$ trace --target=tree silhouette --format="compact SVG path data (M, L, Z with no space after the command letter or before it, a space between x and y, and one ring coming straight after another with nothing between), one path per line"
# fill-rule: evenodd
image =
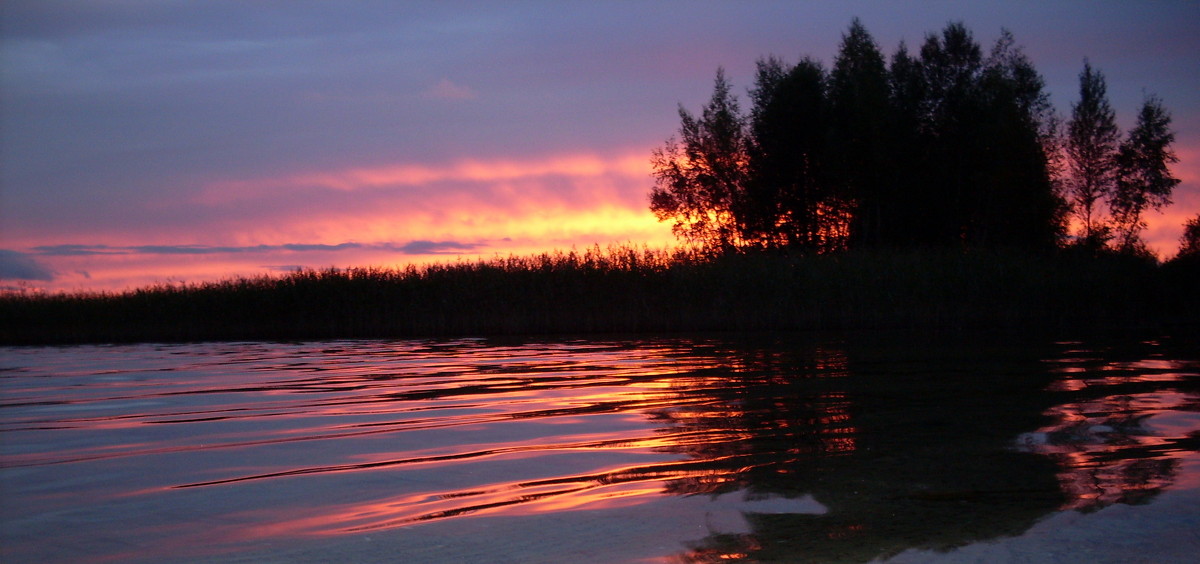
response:
M1200 258L1200 213L1195 216L1184 223L1184 232L1180 240L1180 248L1176 258Z
M1157 97L1150 96L1145 99L1136 124L1122 144L1117 155L1117 179L1110 203L1119 249L1132 252L1143 246L1138 235L1146 226L1141 214L1148 206L1157 210L1171 203L1170 195L1180 180L1172 176L1169 165L1179 161L1171 148L1175 136L1170 129L1171 117Z
M828 114L825 97L826 74L820 63L807 59L790 68L777 58L759 60L755 88L750 92L754 105L751 116L750 168L749 195L745 224L755 240L765 247L784 247L806 250L827 250L835 244L827 234L828 211L837 208L828 163Z
M977 147L981 142L976 127L981 111L977 77L982 68L982 50L962 23L951 23L939 34L929 34L920 50L920 65L925 91L920 131L925 138L926 158L917 195L925 214L923 235L918 242L924 246L943 246L963 241L967 235L967 211L968 190L973 188L971 178L981 164Z
M792 66L773 56L758 61L749 114L743 117L723 71L719 69L713 95L699 118L680 107L680 142L672 138L652 155L656 184L651 193L651 208L661 221L672 220L676 236L711 255L751 249L783 249L803 253L825 253L852 248L1003 248L1039 252L1063 245L1069 215L1080 222L1078 244L1097 250L1107 244L1116 226L1123 248L1136 248L1144 209L1166 206L1173 186L1170 117L1157 98L1148 98L1128 139L1121 143L1102 74L1086 61L1079 77L1081 94L1063 133L1040 74L1006 29L987 54L963 23L952 22L938 33L929 34L914 56L902 42L888 63L862 22L855 18L844 35L831 70L809 57Z
M1012 247L1036 250L1055 246L1063 229L1063 205L1050 176L1056 124L1042 78L1006 30L987 57L962 23L951 23L938 35L929 35L921 49L920 58L914 61L902 46L892 62L892 106L895 116L894 151L903 157L899 173L908 179L908 198L914 205L889 211L886 217L904 226L911 233L907 238L917 246Z
M705 252L724 252L741 244L735 211L744 193L747 176L747 144L744 121L723 70L718 68L712 97L698 119L680 105L679 111L681 144L670 138L664 148L654 150L652 161L656 185L651 194L651 209L660 220L674 220L672 233Z
M977 121L978 138L985 141L978 149L974 189L970 191L968 225L969 242L976 246L1005 246L1029 249L1045 249L1057 246L1065 230L1065 204L1052 181L1052 156L1056 151L1057 123L1042 78L1015 42L1010 32L1004 30L985 62L979 80L980 107L982 111Z
M909 54L903 41L893 56L889 68L889 118L887 122L888 143L891 148L895 171L890 188L879 194L881 201L880 206L886 210L886 220L880 224L879 242L881 246L904 247L914 246L922 240L926 223L921 219L926 207L918 196L922 183L923 170L932 165L926 147L929 142L926 135L922 135L922 119L927 90L919 60Z
M1081 243L1094 249L1102 246L1109 236L1108 230L1098 216L1097 204L1107 198L1113 191L1116 178L1116 158L1118 146L1118 131L1115 121L1115 114L1107 100L1104 76L1085 60L1083 71L1079 74L1080 90L1080 100L1072 105L1072 119L1067 123L1068 133L1065 145L1070 171L1069 190L1074 206L1074 213L1082 223Z
M850 227L850 236L855 243L867 245L877 244L885 214L889 211L886 204L888 181L892 176L890 158L891 151L886 134L888 122L888 76L884 58L874 40L856 17L844 35L830 76L828 97L829 103L832 165L839 180L839 201L844 209L855 212Z

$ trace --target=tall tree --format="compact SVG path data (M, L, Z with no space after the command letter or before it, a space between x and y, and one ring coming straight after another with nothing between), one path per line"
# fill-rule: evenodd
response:
M834 243L829 235L830 215L823 212L832 207L831 177L828 163L830 152L828 148L828 115L826 100L826 74L820 63L807 58L791 68L775 57L759 61L755 88L750 92L754 105L751 113L750 174L746 211L743 215L758 243L768 247L783 247L811 251L828 250Z
M698 119L681 105L679 109L681 124L679 132L680 140L670 138L663 147L652 153L652 166L656 184L651 193L651 209L661 221L673 220L673 234L703 251L714 253L726 252L742 244L736 211L745 192L748 160L746 126L723 70L717 69L712 97Z
M1044 81L1007 30L1003 30L985 63L980 77L979 96L982 111L976 121L977 136L985 142L979 145L972 190L968 202L968 243L977 246L1012 247L1030 250L1048 249L1058 245L1064 230L1064 203L1052 181L1050 156L1055 150L1056 122L1052 106L1044 89Z
M881 217L878 243L883 246L907 247L925 242L926 223L922 219L927 210L920 196L926 187L919 179L925 170L930 170L931 136L924 131L927 88L919 59L910 55L905 44L901 42L889 64L889 110L886 125L887 144L891 147L894 171L889 187L881 192Z
M1109 236L1108 230L1099 216L1098 203L1106 199L1114 190L1116 178L1116 158L1118 146L1118 129L1115 123L1115 114L1108 102L1104 77L1100 71L1096 70L1085 60L1083 71L1079 75L1080 100L1072 105L1072 116L1067 125L1068 134L1065 145L1070 173L1068 189L1072 202L1074 214L1082 224L1081 240L1084 244L1095 248L1101 246Z
M859 19L855 18L844 35L830 75L828 100L830 111L831 154L840 193L837 199L845 210L854 214L851 237L856 243L873 245L879 242L887 189L894 174L890 165L891 151L887 141L889 83L884 57L874 40Z
M1109 201L1119 248L1126 251L1134 251L1141 247L1140 233L1146 226L1142 215L1147 207L1159 210L1171 203L1171 193L1180 180L1172 175L1169 165L1179 162L1171 147L1175 137L1170 128L1171 116L1156 96L1148 96L1144 101L1135 126L1120 147L1116 158L1117 170L1115 188Z
M962 23L950 23L940 35L930 34L920 50L920 66L925 87L920 129L928 152L913 196L918 198L924 213L920 224L922 233L918 243L928 246L960 245L966 243L969 235L969 215L971 192L975 187L973 178L983 163L981 145L987 141L978 128L985 114L979 90L979 76L983 64L982 49Z

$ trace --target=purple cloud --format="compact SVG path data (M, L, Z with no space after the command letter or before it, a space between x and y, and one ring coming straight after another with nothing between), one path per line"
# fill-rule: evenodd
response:
M203 255L287 252L303 253L310 252L333 252L355 250L382 251L408 255L441 254L473 251L486 246L482 243L469 243L454 241L414 240L404 244L388 243L369 244L348 242L337 244L292 244L236 246L178 245L149 245L125 246L68 244L32 247L33 254L45 256L140 255ZM7 261L15 265L24 259L27 268L35 262L27 255L13 251L1 251L15 256Z
M55 277L53 272L39 263L27 254L15 251L0 249L0 279L51 281Z
M443 254L459 252L467 252L475 250L483 246L482 244L463 243L452 241L437 241L415 240L396 248L397 251L406 254Z

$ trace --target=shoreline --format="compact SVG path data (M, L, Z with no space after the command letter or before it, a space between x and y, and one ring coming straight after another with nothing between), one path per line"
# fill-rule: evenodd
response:
M215 283L161 285L112 294L12 294L0 296L0 345L366 338L418 338L782 331L932 331L936 332L1107 331L1161 331L1200 334L1200 301L1194 292L1200 261L1160 264L1148 259L1126 256L1083 256L1065 251L1041 255L999 252L862 252L809 256L747 254L705 259L629 247L397 269L367 268L307 270L280 277L239 278Z

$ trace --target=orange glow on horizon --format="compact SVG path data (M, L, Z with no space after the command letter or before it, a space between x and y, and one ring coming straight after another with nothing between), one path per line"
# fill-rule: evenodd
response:
M152 241L134 225L130 232L88 242L113 247L135 247L139 245L237 247L240 252L187 255L145 253L36 256L58 274L52 282L31 285L48 291L123 290L159 282L197 282L274 273L297 267L310 268L372 266L389 267L539 253L621 244L665 248L675 244L669 225L658 222L644 201L651 181L649 163L640 152L630 151L614 157L578 154L523 160L466 160L443 166L404 164L310 172L264 179L222 181L208 184L190 204L217 211L217 220L198 233L194 226L179 225L156 230ZM365 247L326 252L257 251L257 246L280 247L287 245L341 245L347 243ZM395 252L386 249L417 241L452 243L430 251ZM79 237L60 233L52 239L26 242L29 248L79 243ZM298 191L324 190L333 199L309 202Z
M445 164L399 163L305 171L268 178L223 179L204 185L186 205L206 210L211 218L202 224L123 225L120 232L56 233L8 244L17 249L82 243L113 246L186 245L247 248L237 253L89 255L31 255L55 274L53 281L31 281L26 287L50 291L121 290L167 281L199 282L276 273L295 267L315 268L369 266L389 267L578 249L615 244L668 248L678 245L668 223L659 222L649 210L647 197L653 184L648 150L629 149L609 154L572 153L525 159L468 159ZM1171 169L1183 181L1173 196L1174 204L1161 211L1148 210L1143 238L1161 260L1174 256L1185 221L1200 212L1200 150L1184 147L1176 149L1181 161ZM328 252L254 251L258 246L311 245L341 245L346 243L376 247ZM401 246L414 241L451 243L433 251L389 252L382 247Z

